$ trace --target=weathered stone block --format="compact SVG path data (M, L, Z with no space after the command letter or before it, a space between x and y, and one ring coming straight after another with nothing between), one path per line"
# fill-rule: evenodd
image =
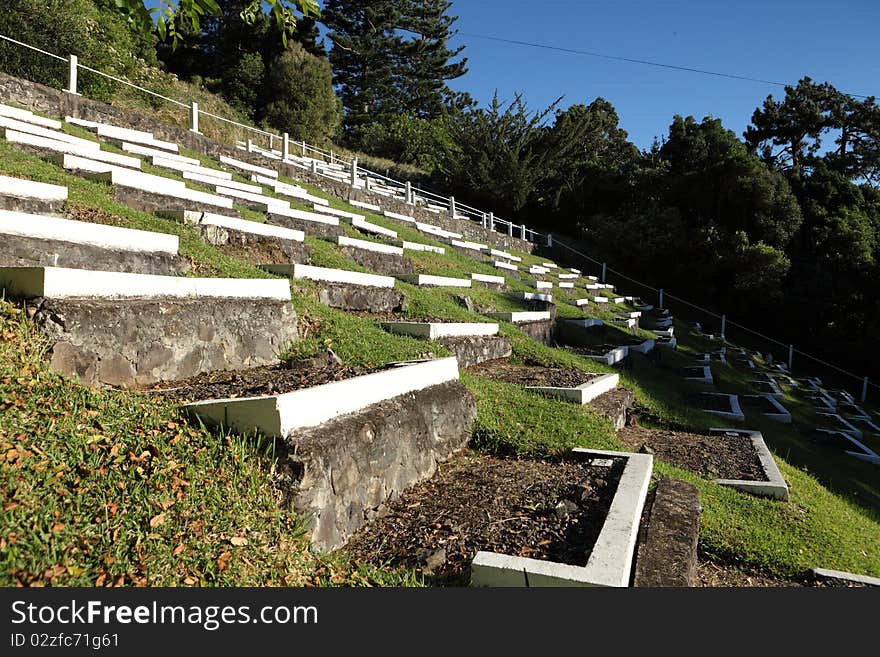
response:
M553 339L555 320L543 320L518 323L518 327L521 329L534 340L549 345L553 345Z
M413 274L413 267L409 258L399 255L381 253L347 246L341 246L340 250L345 256L362 266L378 274L386 275L405 274Z
M375 404L359 412L341 417L314 428L298 432L286 439L287 486L295 508L307 519L313 546L324 551L340 547L361 526L380 511L383 502L395 498L408 487L432 476L438 465L467 444L476 415L476 406L472 394L459 382L449 382Z
M40 300L33 321L51 342L50 356L53 367L68 375L78 375L83 382L129 387L163 380L185 378L207 371L244 368L274 363L285 344L297 337L296 315L291 303L214 298L209 300Z
M218 247L228 255L249 261L253 264L264 264L268 262L282 264L291 262L306 264L310 262L311 250L302 242L249 233L215 225L208 224L196 226L204 242Z
M686 587L695 586L697 581L697 553L701 508L698 489L692 484L680 480L664 478L656 486L653 503L647 515L647 527L643 529L643 537L638 548L634 582L636 587Z
M321 222L307 220L269 212L268 215L268 223L290 229L303 231L307 235L325 238L334 238L344 234L343 228L339 224L335 225Z
M5 234L3 247L0 251L0 266L52 266L92 270L161 275L179 275L185 273L189 268L185 260L172 254L159 252L141 252L113 249L85 244Z
M406 306L404 294L392 288L328 283L320 286L318 297L320 302L331 307L347 310L378 313L393 312L401 312Z
M508 339L500 336L466 336L462 337L454 337L442 338L437 341L449 350L458 360L459 368L467 368L485 361L506 358L512 354L512 348Z
M225 215L240 218L240 214L237 210L185 199L178 199L172 196L153 193L129 187L113 186L113 192L115 200L128 206L146 212L153 213L157 211L180 211L184 210L214 213L221 213Z
M20 212L31 214L35 214L53 216L61 216L66 201L62 200L45 200L33 198L22 198L0 195L0 210Z

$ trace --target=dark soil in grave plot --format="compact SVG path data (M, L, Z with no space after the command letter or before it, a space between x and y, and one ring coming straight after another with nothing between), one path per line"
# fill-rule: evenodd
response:
M695 367L691 368L681 368L680 371L681 376L691 378L705 378L706 374L703 367Z
M711 410L725 412L733 412L731 400L728 395L701 394L703 395L696 395L691 398L691 402L698 408L705 410Z
M752 381L749 385L755 390L763 394L775 394L776 392L773 386L769 382L759 381Z
M575 388L592 380L601 375L586 372L573 368L552 368L536 365L519 365L511 364L504 359L483 362L468 369L470 373L497 381L505 382L523 386L557 387L564 388Z
M342 366L325 360L314 366L288 366L284 364L265 366L244 370L226 370L203 373L189 379L159 382L145 389L146 393L160 395L172 401L183 402L213 399L238 398L275 395L364 375L381 369L372 370Z
M628 425L618 432L617 437L630 449L637 452L647 446L659 459L706 477L728 479L742 479L754 481L763 481L767 480L750 438L746 436L719 436L699 434L663 429L655 429L634 425Z
M589 347L572 347L568 346L564 349L573 353L584 356L604 356L609 352L618 348L619 346L607 344L598 345Z
M779 578L764 574L745 571L734 565L701 558L698 564L698 587L748 587L761 588L784 587L799 588L803 587L816 588L871 588L865 584L845 580L815 577L810 571L791 578Z
M766 397L759 395L743 395L739 397L741 405L741 407L764 414L778 414L781 412Z
M443 464L433 478L410 489L388 506L384 515L362 528L348 543L346 550L353 558L382 566L387 564L420 569L439 584L466 585L469 581L471 560L479 550L584 566L587 561L604 522L626 460L614 458L612 467L593 466L587 461L550 462L508 459L464 453Z

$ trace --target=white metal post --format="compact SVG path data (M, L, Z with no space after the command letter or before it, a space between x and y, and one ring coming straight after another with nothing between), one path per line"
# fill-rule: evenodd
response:
M794 352L794 348L792 344L790 344L789 347L788 364L788 368L790 372L792 369L793 358Z
M607 269L607 265L606 263L602 263L602 275L601 273L602 278L601 278L603 285L606 281Z
M659 291L659 308L662 310L664 307L664 290L661 288Z
M486 229L487 225L487 214L482 212L481 221L482 228Z
M451 218L455 218L457 214L456 209L456 204L455 197L451 196L449 199L449 215Z
M74 95L79 95L77 91L78 75L78 56L71 54L69 56L69 83L66 91Z
M351 166L351 176L350 183L353 188L357 185L358 160L356 156L352 161Z
M414 205L412 187L410 180L405 183L405 202L410 205Z
M495 230L494 226L495 224L494 213L490 211L489 216L489 230L494 232Z
M548 232L547 237L547 246L548 248L553 246L553 241L552 234Z
M248 139L247 142L247 152L252 154L253 150L253 143L252 139Z
M290 142L289 135L286 131L282 136L282 161L286 162L289 158Z
M726 315L722 315L721 322L721 335L722 339L725 339L726 333Z
M861 403L865 403L866 401L868 389L869 381L869 377L865 375L863 382L862 392L861 397Z
M511 237L513 237L513 226L512 222L508 222L508 235Z
M199 107L197 101L192 101L191 104L190 121L191 125L190 130L197 134L201 134L199 128Z
M303 141L302 144L302 156L304 159L307 155L307 147L305 141Z
M521 227L521 239L525 241L527 240L526 230L526 226L523 224Z
M311 170L312 174L317 175L318 173L318 165L317 160L312 160L311 166Z

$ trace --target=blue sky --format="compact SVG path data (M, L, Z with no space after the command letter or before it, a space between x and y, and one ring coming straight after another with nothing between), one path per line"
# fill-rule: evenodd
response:
M793 84L806 74L819 82L827 81L849 93L880 96L880 0L819 1L815 0L613 0L456 0L450 13L459 16L457 44L465 44L470 72L450 86L470 92L482 105L490 100L496 88L504 100L521 91L530 108L542 109L564 94L563 107L604 97L616 107L623 127L637 146L648 149L654 137L666 134L673 115L714 116L739 135L749 123L752 112L770 94L780 97L785 90L781 87L499 43L468 35L480 34L696 68Z

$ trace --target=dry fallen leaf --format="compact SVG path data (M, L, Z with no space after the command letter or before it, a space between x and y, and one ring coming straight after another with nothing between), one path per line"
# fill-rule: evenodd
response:
M151 518L150 523L150 527L155 528L165 523L166 517L166 513L161 513Z
M234 546L244 546L248 545L248 538L241 536L235 536L230 538L230 543Z

